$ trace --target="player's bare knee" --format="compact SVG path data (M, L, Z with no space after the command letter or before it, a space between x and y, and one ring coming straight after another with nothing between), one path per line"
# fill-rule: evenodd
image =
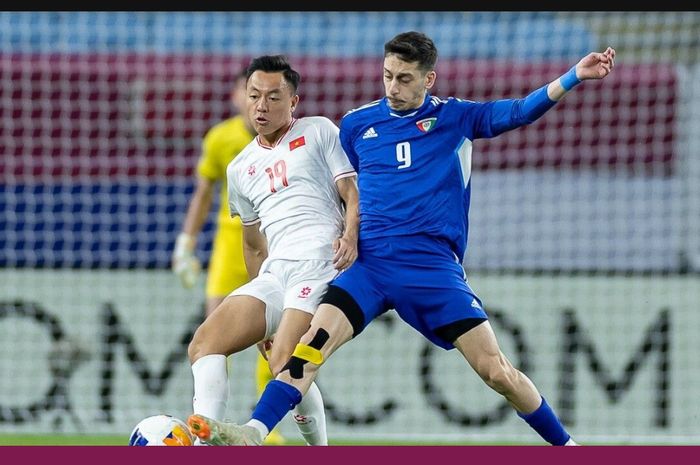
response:
M188 357L191 364L197 361L201 356L201 345L200 340L197 336L197 331L193 338L190 342L188 346Z
M207 354L207 342L206 331L202 326L198 327L193 336L193 337L188 346L188 357L191 364L198 360L200 358Z
M501 394L512 392L516 383L519 372L513 368L511 364L506 361L502 356L493 360L485 366L483 370L478 373L490 388Z
M303 334L299 341L300 345L301 344L309 345L314 338L317 332L317 328L312 328L307 331L307 332Z

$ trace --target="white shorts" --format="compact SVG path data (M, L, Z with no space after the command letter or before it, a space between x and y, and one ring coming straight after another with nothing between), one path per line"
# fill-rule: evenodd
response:
M230 295L245 295L254 297L264 302L266 306L265 316L266 320L266 330L265 339L272 337L278 328L284 309L291 308L314 314L327 288L329 282L337 276L338 272L330 260L302 260L266 259L262 264L258 276L246 284L233 291Z

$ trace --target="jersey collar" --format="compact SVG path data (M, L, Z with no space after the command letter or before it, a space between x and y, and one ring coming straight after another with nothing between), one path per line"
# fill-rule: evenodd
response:
M387 98L385 96L381 101L381 105L388 115L399 118L411 117L422 112L426 108L429 103L431 99L431 95L427 92L424 101L420 107L415 109L407 110L394 110L389 107Z
M279 138L275 144L271 146L264 143L258 134L255 139L259 147L270 150L274 148L279 145L284 138L289 134L292 128L298 119L293 117L290 125L283 135Z

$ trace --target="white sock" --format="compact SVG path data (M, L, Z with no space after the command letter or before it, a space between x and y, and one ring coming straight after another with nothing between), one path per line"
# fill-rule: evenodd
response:
M565 446L579 446L579 444L577 443L570 437L568 441L563 445Z
M221 354L205 355L192 364L192 370L194 381L193 412L217 420L223 420L226 412L229 390L227 367L227 359L225 355Z
M263 423L258 420L254 419L251 419L245 424L252 427L260 432L261 438L262 439L264 439L269 433L270 432L264 423Z
M326 426L325 410L323 400L320 391L315 382L311 384L308 391L303 397L301 401L292 411L293 418L300 432L306 441L308 445L328 445Z

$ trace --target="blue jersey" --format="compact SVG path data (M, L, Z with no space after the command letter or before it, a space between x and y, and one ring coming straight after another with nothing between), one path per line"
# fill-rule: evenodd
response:
M442 99L428 94L420 108L406 111L395 111L389 107L385 98L350 111L342 119L340 125L340 137L342 145L358 175L359 205L361 218L360 238L369 239L381 237L423 234L446 241L459 259L463 260L467 248L472 146L474 139L493 137L505 131L532 122L556 103L547 97L545 86L523 99L508 99L481 103L453 98Z

